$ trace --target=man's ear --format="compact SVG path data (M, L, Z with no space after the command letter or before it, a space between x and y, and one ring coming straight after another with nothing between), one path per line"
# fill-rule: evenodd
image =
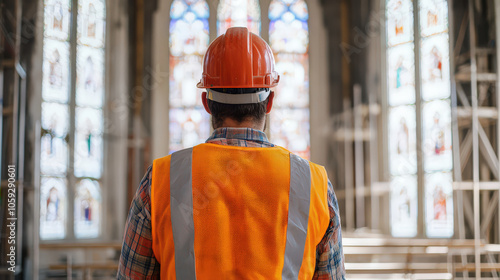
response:
M271 91L271 92L268 98L269 98L266 110L266 114L269 114L271 110L273 105L274 95L274 91Z
M207 92L203 92L202 95L202 102L205 109L207 113L211 114L211 112L208 105L207 96Z

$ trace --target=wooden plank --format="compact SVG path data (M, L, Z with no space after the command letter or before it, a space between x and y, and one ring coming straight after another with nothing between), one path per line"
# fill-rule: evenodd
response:
M397 263L345 263L346 272L352 273L359 272L369 272L373 273L386 272L408 272L412 273L447 272L448 268L446 263L415 263L411 264Z
M71 269L76 270L82 269L84 270L88 269L101 270L117 270L118 268L118 263L110 263L106 264L96 263L88 263L86 264L74 264L70 265L62 264L49 265L49 269L54 270L65 270L69 268L67 267L71 267Z
M344 247L426 247L445 246L449 248L474 247L474 240L445 239L407 239L385 238L354 238L344 237L342 241Z
M497 74L495 73L477 73L477 81L480 82L496 82L497 80ZM456 81L461 82L470 82L471 80L471 73L465 72L461 73L459 73L455 74L455 77Z
M493 107L487 107L481 106L483 107L478 107L477 111L478 115L478 118L483 119L498 119L498 109ZM457 107L457 118L466 118L468 119L472 117L472 110L469 106L469 108L465 107Z
M384 256L403 255L447 255L448 251L448 247L444 246L424 247L352 247L348 246L343 248L344 255L362 255L367 256L380 255Z
M492 181L490 182L480 182L479 185L479 189L482 190L498 190L500 186L500 182L496 181ZM473 182L469 182L466 181L462 182L453 182L453 189L456 190L473 190L474 184Z
M496 271L500 270L500 264L488 263L484 263L480 264L480 270L483 271ZM463 271L471 271L475 269L475 264L473 263L463 266L461 265L455 267L456 271L462 272Z
M121 250L122 247L122 243L115 242L111 242L109 243L46 243L40 244L40 249L45 250L62 249L66 250L67 249L112 249Z

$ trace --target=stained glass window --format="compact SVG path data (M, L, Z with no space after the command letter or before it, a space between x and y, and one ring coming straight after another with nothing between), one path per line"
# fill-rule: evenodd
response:
M171 7L170 14L170 87L169 95L170 103L170 151L172 152L204 142L209 135L210 130L209 123L209 117L204 110L201 100L201 90L197 89L196 85L201 76L203 56L209 44L209 28L208 24L209 8L206 0L174 0Z
M386 0L387 72L388 128L389 172L391 176L391 223L392 235L400 237L414 237L417 233L417 210L418 200L417 191L420 186L424 191L424 208L426 227L427 237L451 237L453 233L453 211L451 171L452 167L452 156L450 86L449 46L448 35L448 9L446 0ZM404 221L396 217L401 217L400 210L402 187L403 181L407 189L404 193L409 197L411 207L410 215ZM419 170L426 176L419 183L416 178ZM419 33L415 42L414 23L419 26ZM417 139L417 127L421 127L421 139ZM414 12L419 13L420 22L415 22ZM416 63L420 64L420 73L415 72ZM420 86L420 93L415 92L417 82ZM415 62L415 53L419 55L420 61ZM413 10L414 5L418 7L418 11ZM415 80L418 73L419 81ZM403 232L400 228L407 228ZM419 164L418 158L422 159Z
M268 15L270 20L269 31L270 45L273 51L276 62L276 68L281 77L280 83L276 89L275 101L270 118L270 125L271 141L278 145L282 146L299 155L308 159L310 155L309 122L309 64L308 51L309 39L307 6L304 0L273 0L270 5Z
M251 33L260 35L261 23L259 0L220 0L217 12L217 31L218 35L224 34L226 30L231 27L247 27Z
M98 236L100 224L100 194L100 185L98 181L101 177L103 162L103 116L104 88L105 4L104 0L78 0L75 12L69 0L44 0L43 76L42 93L42 126L40 166L41 176L41 214L40 235L41 239L63 239L67 237L68 227L73 226L75 238L90 238ZM78 207L71 208L68 196L68 187L76 192L75 203L83 203L80 189L85 188L91 195L93 214L90 226L81 222L81 212ZM74 215L75 225L67 225L67 215ZM70 37L71 27L77 25L77 33ZM73 168L72 173L67 172L71 161ZM71 77L72 69L76 69L76 77ZM71 49L76 49L75 55L71 55ZM92 182L91 187L87 181ZM73 105L70 100L75 100Z

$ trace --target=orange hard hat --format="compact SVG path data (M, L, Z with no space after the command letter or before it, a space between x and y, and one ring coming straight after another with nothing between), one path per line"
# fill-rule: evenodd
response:
M279 80L279 76L275 69L275 63L272 51L268 44L260 37L250 32L244 27L233 27L226 30L226 33L220 36L210 44L204 57L202 78L196 87L201 88L269 88L277 86Z

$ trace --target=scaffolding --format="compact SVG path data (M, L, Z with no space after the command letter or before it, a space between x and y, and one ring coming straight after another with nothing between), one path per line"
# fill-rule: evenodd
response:
M383 231L383 227L387 228L388 224L384 225L380 218L383 214L380 207L383 198L388 199L389 182L379 182L379 143L377 129L381 122L381 107L374 94L369 94L369 103L363 105L361 87L356 84L353 88L353 105L348 98L343 100L343 112L332 117L330 121L331 132L329 140L332 144L334 179L335 190L337 197L343 204L345 211L341 211L342 219L345 223L345 230L351 232L364 228L368 228L376 232ZM344 189L339 189L342 185Z
M475 266L473 271L476 279L481 278L482 263L498 263L500 260L495 260L492 252L484 252L483 243L500 243L500 211L499 202L500 184L499 180L500 174L500 123L499 119L500 99L500 83L498 67L500 63L500 46L495 38L500 38L500 0L483 1L468 0L461 18L455 18L455 26L460 26L457 33L456 44L451 48L452 64L452 70L455 74L452 78L453 127L454 181L454 189L456 205L457 237L461 239L470 238L475 240L473 256ZM490 27L494 27L495 32L489 32L479 28L481 20L488 22ZM469 253L463 252L462 256L463 262L467 262ZM463 3L456 2L454 7L464 7ZM461 276L468 277L470 271L464 271Z
M500 248L494 244L500 244L500 102L500 45L496 38L500 39L500 0L448 0L449 14L452 119L453 159L454 170L453 179L455 239L473 241L471 247L450 250L448 255L449 271L453 278L484 278L499 279ZM333 117L330 124L332 149L335 160L332 164L336 178L335 184L339 187L344 186L337 194L344 213L345 229L349 232L355 232L365 227L371 232L389 234L391 226L379 217L390 217L379 205L388 205L390 187L384 176L387 163L386 136L378 132L377 128L387 129L387 121L384 117L384 98L377 99L377 94L372 92L365 93L368 98L362 103L361 87L355 85L352 90L352 104L350 99L344 100L343 112ZM386 91L382 81L382 95ZM419 201L419 208L422 208L423 201ZM420 216L419 223L423 223L424 219Z

